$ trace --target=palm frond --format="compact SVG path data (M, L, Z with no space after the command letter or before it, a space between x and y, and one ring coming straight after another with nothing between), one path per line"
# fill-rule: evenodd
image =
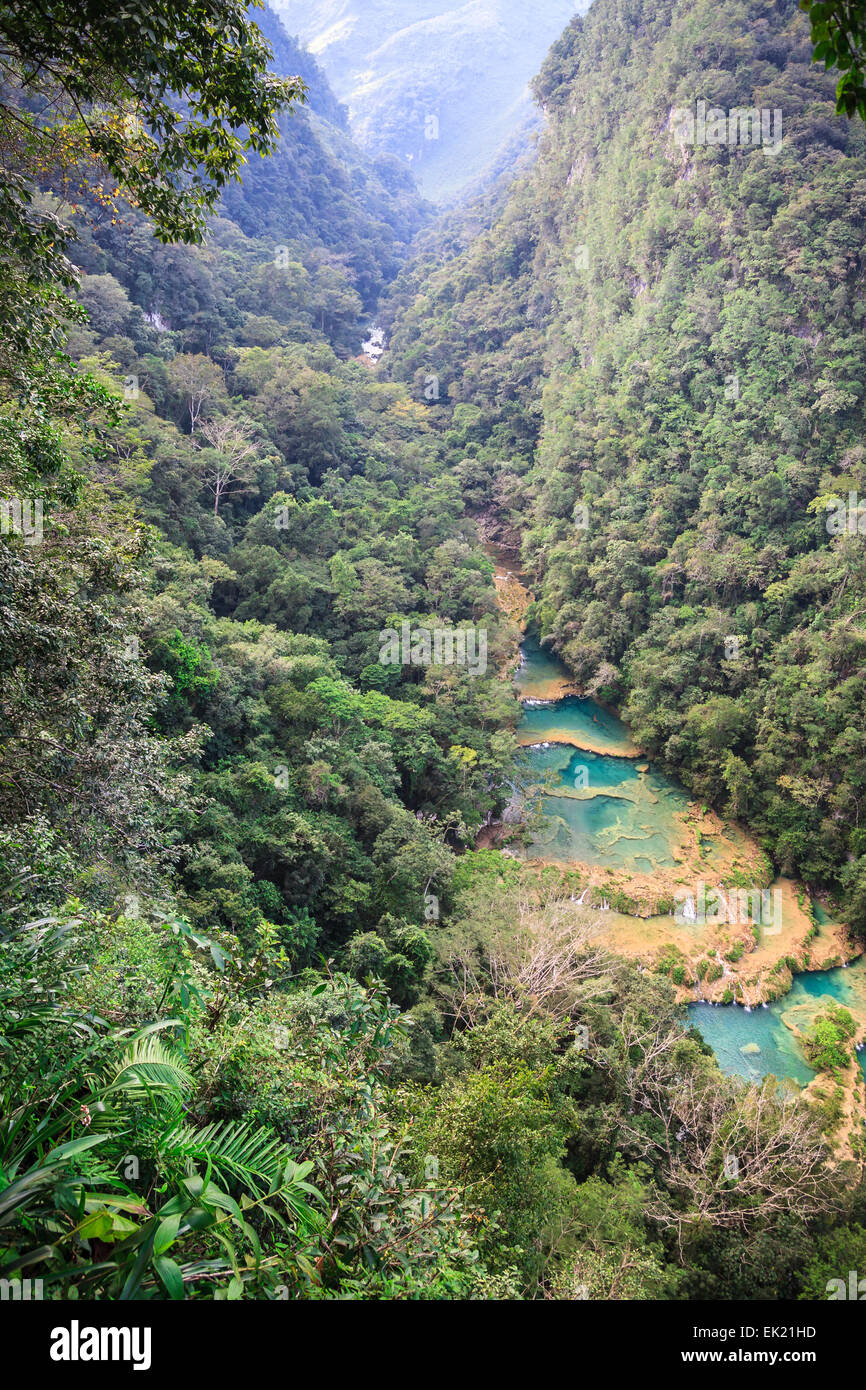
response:
M194 1081L185 1062L178 1052L156 1034L150 1034L133 1039L123 1051L117 1069L106 1088L106 1094L121 1090L131 1098L150 1096L157 1092L168 1092L180 1097L190 1094L194 1087Z
M271 1129L238 1122L223 1121L196 1128L182 1122L170 1126L164 1133L160 1142L160 1151L164 1157L183 1163L189 1173L194 1171L194 1164L209 1164L212 1172L225 1182L233 1180L255 1195L260 1196L267 1192L287 1162L288 1154L281 1140Z

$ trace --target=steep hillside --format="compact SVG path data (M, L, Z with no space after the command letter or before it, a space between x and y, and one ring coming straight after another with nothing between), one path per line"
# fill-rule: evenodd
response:
M307 108L342 129L348 129L348 109L335 95L322 69L310 51L295 38L290 37L274 9L267 6L255 13L255 21L271 48L272 56L269 66L277 75L297 74L305 84Z
M866 927L866 840L859 819L866 779L862 670L865 647L866 568L857 501L866 488L864 438L863 229L866 206L866 146L862 125L834 117L831 79L812 66L807 24L791 0L714 4L601 0L556 43L534 88L548 119L537 165L517 185L492 227L459 254L443 245L397 285L391 372L421 388L430 372L440 379L439 413L459 469L478 503L494 508L502 525L520 534L539 597L534 618L590 691L623 706L638 742L672 768L696 794L757 828L781 868L845 888L851 919ZM766 135L749 145L731 109L764 110ZM698 117L714 106L726 119L704 144Z
M288 246L294 260L293 242L299 241L309 248L315 246L336 281L346 281L360 296L365 313L373 311L383 287L394 277L408 250L409 243L433 212L420 197L410 171L398 158L384 151L372 157L363 153L346 130L346 111L336 100L319 66L304 48L288 36L274 13L267 8L261 16L262 28L274 50L273 67L281 74L299 74L308 85L306 104L280 119L281 141L268 160L251 159L245 168L242 182L226 189L223 201L225 212L250 237L263 239L274 245Z

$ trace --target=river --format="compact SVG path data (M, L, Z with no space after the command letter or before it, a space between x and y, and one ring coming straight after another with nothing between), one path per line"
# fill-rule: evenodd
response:
M724 972L714 989L723 999L733 989L746 1005L694 997L714 994L696 978L687 1002L688 1018L712 1047L723 1070L755 1081L770 1073L805 1085L816 1075L806 1060L797 1037L831 1001L851 1009L862 1037L866 1028L866 955L837 968L795 973L788 991L769 1003L758 1002L774 964L788 952L810 956L814 963L839 959L840 929L817 904L812 917L802 887L785 880L775 881L785 909L774 929L757 931L758 940L745 958L748 969L728 964L722 952L710 950L706 924L652 909L653 897L668 900L676 885L691 884L699 874L712 883L755 864L755 849L745 831L695 808L686 790L643 757L620 718L593 700L577 695L565 667L530 635L524 635L515 685L524 709L516 733L526 752L525 791L540 808L525 855L529 859L578 868L594 887L606 938L613 948L646 960L673 945L689 962L703 955L719 960ZM522 578L500 548L486 547L496 566L496 588L512 610L521 608L515 594ZM604 901L605 887L642 899L642 916L612 910ZM750 970L761 985L749 990ZM866 1049L858 1053L866 1077Z

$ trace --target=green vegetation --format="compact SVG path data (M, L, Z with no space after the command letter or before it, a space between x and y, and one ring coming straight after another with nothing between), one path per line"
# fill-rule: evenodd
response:
M138 5L129 16L49 4L41 28L0 7L5 73L0 382L0 725L0 1276L43 1279L47 1298L213 1300L773 1299L803 1295L866 1221L866 1193L832 1157L825 1112L767 1079L755 1087L725 1075L674 999L692 973L676 947L651 971L609 953L573 874L474 846L511 801L520 772L507 667L518 633L501 611L474 519L480 509L523 538L539 596L532 617L596 691L625 698L638 735L707 798L753 818L777 859L841 884L853 913L866 886L854 812L864 772L856 617L861 565L853 541L825 541L807 508L843 472L860 479L855 227L863 149L834 116L825 78L802 63L804 20L763 5L681 10L602 1L558 43L537 84L551 121L538 163L514 188L409 243L430 217L403 168L357 151L322 74L267 12L260 17L274 54L241 6ZM647 154L676 54L684 90L704 73L706 45L722 56L706 80L733 96L755 85L799 104L790 139L815 141L810 160L783 146L771 168L700 149L691 166ZM383 662L382 633L406 624L450 635L485 632L486 665ZM368 319L387 285L394 347L388 375L359 354ZM815 1029L814 1053L833 1068L851 1049L841 1009ZM740 360L755 382L732 409L711 384ZM575 234L595 248L589 286L560 257ZM720 666L717 647L725 633L748 632L742 671ZM599 526L575 535L569 518L584 497ZM82 75L81 47L99 42L98 80ZM622 911L637 904L617 888L603 896ZM722 976L709 952L698 977Z
M836 89L837 112L851 116L857 113L866 121L866 27L862 12L857 5L846 0L800 0L800 8L809 15L812 41L814 45L813 62L824 61L826 69L834 67L842 71Z
M840 1006L834 1006L817 1017L804 1041L804 1046L808 1060L818 1070L836 1071L851 1064L854 1055L851 1042L856 1033L856 1024L850 1013Z
M537 599L530 619L561 653L582 688L622 708L636 742L681 779L697 799L750 824L778 869L842 893L845 919L866 931L866 859L857 820L866 779L861 624L866 576L858 497L866 495L861 246L866 129L835 114L832 78L809 64L809 23L794 3L629 3L617 18L604 2L570 24L535 83L548 119L534 168L428 238L392 292L391 374L418 391L426 373L437 371L443 387L435 422L504 533L522 538L524 564ZM700 100L726 111L752 106L781 111L781 135L773 147L681 142L673 115Z
M589 0L537 0L528 8L453 3L447 0L300 0L281 0L280 15L288 30L313 47L340 97L352 106L354 135L371 156L397 158L412 170L426 196L447 200L483 175L491 164L504 165L526 141L534 123L527 86L551 44L576 9L586 9ZM509 140L507 155L500 148Z

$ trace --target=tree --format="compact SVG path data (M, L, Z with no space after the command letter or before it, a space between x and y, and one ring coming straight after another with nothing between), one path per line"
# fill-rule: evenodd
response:
M209 420L202 423L200 433L210 447L205 454L205 484L214 495L214 516L218 515L220 501L227 491L240 492L252 476L253 466L258 454L258 446L253 440L250 427L230 415Z
M82 281L79 296L88 312L89 321L93 329L103 336L122 332L133 313L133 307L126 292L112 275L88 275Z
M615 1046L597 1051L590 1042L589 1056L615 1077L625 1102L619 1115L620 1145L664 1170L664 1182L646 1203L646 1213L660 1229L675 1233L681 1247L688 1234L703 1229L746 1233L790 1215L808 1218L840 1208L840 1187L827 1165L827 1147L817 1114L770 1075L757 1085L748 1087L736 1076L723 1077L708 1068L668 1020L651 1017L630 1005L624 1009Z
M826 1301L833 1288L837 1290L835 1297L839 1298L838 1285L841 1276L845 1296L848 1294L849 1271L854 1270L860 1278L866 1266L866 1230L862 1225L855 1223L848 1228L838 1229L819 1235L813 1246L813 1252L802 1274L802 1288L798 1298L810 1301Z
M181 353L176 356L168 366L168 378L173 389L185 398L190 427L190 434L194 435L199 418L203 413L224 401L226 396L224 376L220 367L204 354Z
M101 1018L93 1028L84 1006L56 984L59 969L76 976L70 930L82 922L60 918L0 930L4 985L0 1085L6 1102L25 1056L34 1080L23 1089L14 1124L0 1126L0 1160L4 1172L2 1268L36 1273L84 1299L183 1298L200 1287L202 1242L216 1238L206 1267L214 1292L234 1277L239 1295L246 1281L259 1296L278 1282L275 1260L261 1260L261 1242L248 1222L256 1208L287 1233L294 1226L299 1254L308 1233L321 1225L319 1192L307 1182L313 1163L296 1164L274 1130L257 1122L240 1123L216 1118L203 1125L191 1122L188 1101L195 1086L187 1052L168 1039L169 1022L109 1032ZM195 936L184 921L167 924L177 946L162 998L170 996L186 1027L213 994L196 984L187 953L208 950L219 973L229 959L210 939ZM34 964L48 985L36 1009L23 1003L32 993ZM152 1183L139 1182L139 1164L152 1175ZM47 1113L62 1095L64 1102L48 1120ZM102 918L103 935L112 925Z
M835 1072L849 1065L853 1059L852 1040L857 1031L857 1026L851 1014L841 1006L831 1006L817 1017L804 1040L804 1050L809 1061L818 1070Z
M248 150L265 155L278 141L278 110L304 98L305 87L299 78L277 78L267 70L272 51L240 0L135 0L116 9L94 1L45 0L37 6L0 5L0 64L7 87L0 109L0 125L22 158L51 165L80 152L94 168L103 168L118 183L118 189L153 220L157 235L165 240L201 240L206 214L215 206L221 188L238 176ZM31 99L39 106L38 119L29 109Z
M424 1105L419 1096L418 1136L429 1153L437 1155L442 1177L468 1192L479 1213L478 1236L480 1249L493 1268L521 1260L526 1280L533 1281L540 1269L549 1231L574 1194L574 1180L560 1164L566 1138L574 1119L568 1102L556 1104L555 1086L548 1068L533 1068L521 1059L494 1059L464 1075L449 1078Z
M73 183L78 201L115 209L118 197L147 213L160 240L201 241L206 218L226 183L238 177L248 150L264 155L278 141L278 111L305 96L300 79L278 79L266 70L272 52L240 0L134 0L118 9L92 1L46 0L26 7L0 3L0 149L0 232L4 253L0 261L0 434L7 430L6 464L33 490L34 474L59 474L64 460L57 433L48 422L77 413L79 420L108 394L85 375L73 376L63 355L69 322L83 322L83 311L69 296L78 279L67 253L69 232L51 205L37 208L34 193L41 183L61 192Z

